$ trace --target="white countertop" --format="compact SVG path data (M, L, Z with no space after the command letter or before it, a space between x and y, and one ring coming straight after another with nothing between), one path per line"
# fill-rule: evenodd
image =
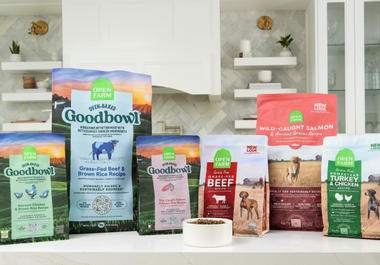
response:
M234 237L233 244L224 247L214 248L198 248L186 246L182 242L182 235L148 236L140 236L135 232L126 232L70 235L70 240L62 241L0 246L0 264L112 264L173 264L177 265L184 264L240 264L235 261L247 262L242 264L289 264L356 264L380 264L380 240L327 237L318 232L301 232L271 231L261 238L243 237Z

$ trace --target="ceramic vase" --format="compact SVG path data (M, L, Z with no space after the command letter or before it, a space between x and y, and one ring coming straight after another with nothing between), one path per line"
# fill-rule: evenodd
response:
M21 62L22 60L21 54L10 54L10 62Z
M291 50L290 52L289 48L285 47L282 48L284 49L280 52L279 56L282 57L291 57L292 55Z
M263 70L265 71L260 71L258 74L258 78L259 82L264 83L269 83L271 80L272 76L272 72L268 70Z

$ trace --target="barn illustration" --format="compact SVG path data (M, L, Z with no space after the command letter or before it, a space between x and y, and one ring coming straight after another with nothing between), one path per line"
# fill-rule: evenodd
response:
M368 178L368 182L379 182L380 180L380 174L371 174Z
M263 178L245 178L243 181L243 185L249 185L247 186L257 185L257 183L261 184L261 186L263 182Z

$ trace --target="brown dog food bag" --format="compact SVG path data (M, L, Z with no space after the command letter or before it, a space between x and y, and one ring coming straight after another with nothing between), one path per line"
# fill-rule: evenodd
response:
M266 201L266 182L268 166L267 159L267 144L268 138L265 136L235 136L204 136L202 140L201 171L199 185L199 217L210 218L224 218L233 220L233 234L237 236L261 236L266 233L269 229L268 215Z
M322 231L321 186L320 182L323 139L327 136L335 136L337 132L337 104L336 95L316 94L264 94L257 97L258 118L256 131L257 135L268 135L268 158L270 197L270 228L274 230L315 231Z
M359 136L344 136L328 137L324 139L323 150L321 186L322 186L322 198L323 230L323 235L360 238L380 238L380 223L379 219L380 193L380 169L379 165L380 157L380 135L363 135Z

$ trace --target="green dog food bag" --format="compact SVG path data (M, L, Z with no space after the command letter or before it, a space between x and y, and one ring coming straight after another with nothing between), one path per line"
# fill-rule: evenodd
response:
M198 190L200 166L199 136L141 136L137 137L137 157L139 173L139 235L172 234L182 233L182 224L184 220L197 217L198 215Z
M379 206L380 190L380 169L379 165L380 159L380 135L375 135L347 136L325 137L323 144L321 185L322 194L323 235L346 237L361 238L380 238Z
M0 135L0 197L1 201L0 230L0 244L10 244L64 240L69 238L68 205L65 150L65 137L61 134L29 133L6 133Z
M53 120L52 131L66 134L66 154L70 165L68 169L70 205L70 233L129 231L137 230L137 195L138 191L137 168L135 153L135 145L136 137L140 135L151 135L151 103L152 93L150 76L123 71L104 71L61 68L53 70L53 81L52 85L53 99Z

